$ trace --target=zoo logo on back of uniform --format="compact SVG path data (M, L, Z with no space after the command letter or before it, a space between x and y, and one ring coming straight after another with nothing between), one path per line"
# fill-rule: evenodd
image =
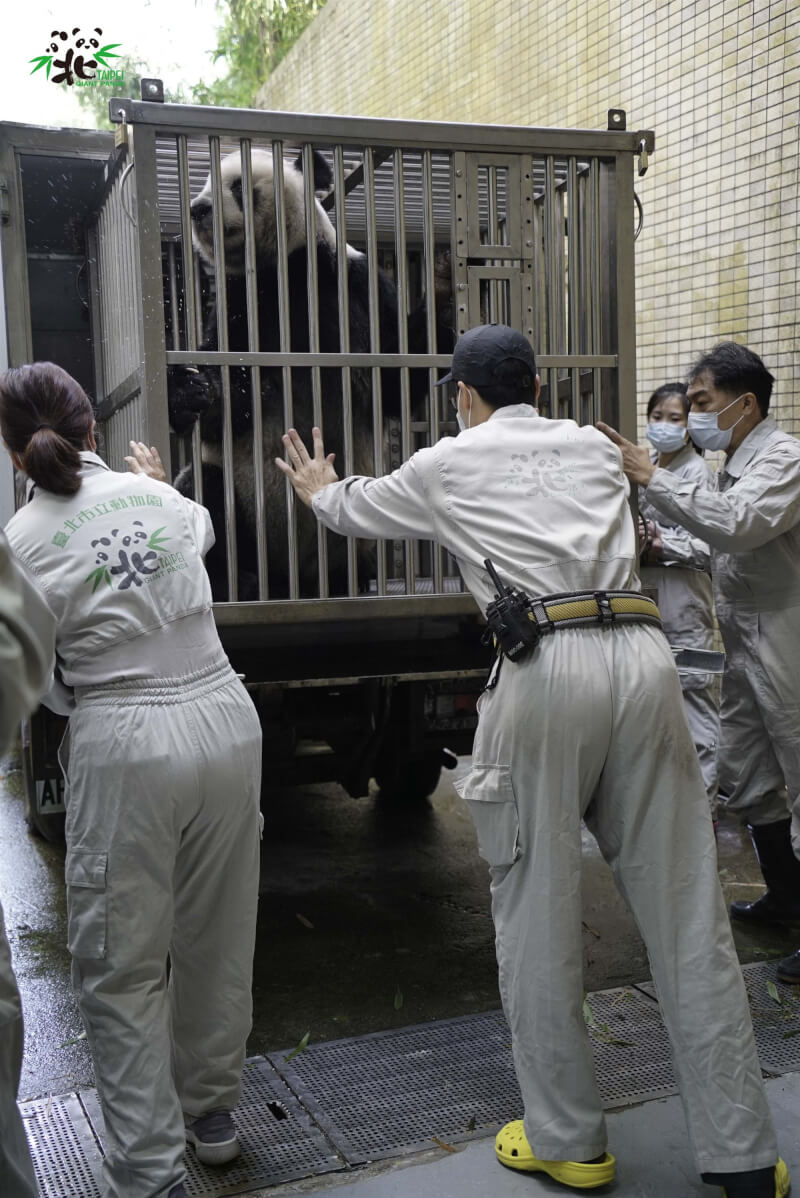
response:
M32 68L31 75L45 66L47 79L56 84L76 85L80 87L116 86L124 82L124 71L115 69L109 60L122 56L113 52L122 43L111 43L101 46L102 29L97 27L87 32L76 26L70 33L58 29L51 31L48 53L28 60L36 65ZM51 70L54 66L57 72L51 76Z

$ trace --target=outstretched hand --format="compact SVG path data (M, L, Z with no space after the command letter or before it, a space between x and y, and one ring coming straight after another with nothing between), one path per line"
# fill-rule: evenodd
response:
M339 481L333 466L335 453L325 454L321 430L316 426L312 429L313 451L313 459L309 454L301 438L295 429L289 429L282 439L287 451L289 463L277 457L274 462L289 479L298 497L306 506L311 507L313 496L329 484Z
M144 474L158 481L168 481L158 450L154 447L148 447L142 442L129 441L132 455L124 458L131 472L137 474Z
M623 470L631 482L646 487L649 483L655 470L655 466L650 460L649 450L645 447L641 447L627 440L610 426L602 422L597 422L596 427L608 437L621 450Z

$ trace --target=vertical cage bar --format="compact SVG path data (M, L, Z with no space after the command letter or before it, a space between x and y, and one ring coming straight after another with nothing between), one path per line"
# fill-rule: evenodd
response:
M195 258L191 233L191 200L187 137L183 135L177 135L177 155L179 190L179 207L181 231L181 247L185 312L185 342L187 350L194 351L202 336L202 329L198 323L202 318L202 299L199 264ZM195 501L203 504L203 487L200 421L196 420L191 433L191 448L193 491Z
M220 371L223 413L222 436L223 484L227 556L226 565L229 603L238 599L238 550L236 536L235 504L230 369L227 365L222 365ZM220 138L212 134L209 138L214 253L215 291L218 333L218 348L222 353L228 350L227 292L224 241L225 232L222 194Z
M546 352L546 318L545 314L546 302L546 292L544 282L545 264L544 266L542 225L543 219L543 203L534 200L532 207L533 263L533 303L534 307L533 320L535 333L534 338L534 352L540 355ZM542 384L547 380L542 377Z
M486 170L487 188L487 239L490 244L495 245L499 243L497 181L497 169L493 166L488 166ZM499 319L497 282L489 278L486 282L487 308L489 323L496 323Z
M339 314L339 336L340 352L347 355L350 351L350 331L346 217L346 200L343 147L338 143L334 148L334 180L337 275L337 291ZM343 366L342 371L342 413L344 476L354 473L354 458L351 366ZM347 574L347 590L349 596L355 596L358 590L357 554L355 538L348 536L346 540Z
M375 201L375 179L373 149L365 146L363 153L367 253L368 263L368 298L370 322L370 338L371 352L380 353L379 287ZM383 411L380 368L372 367L373 400L373 451L375 476L380 477L383 473ZM386 595L386 555L384 542L379 539L376 543L377 591L379 595Z
M553 155L548 155L545 160L545 172L544 253L547 312L547 354L558 354L557 333L557 306L556 293L557 265L555 243L555 168ZM550 415L555 418L559 415L558 400L558 371L556 367L551 367L548 374L550 403Z
M110 284L110 313L111 321L108 332L108 345L109 371L113 389L121 380L119 365L119 355L122 341L120 337L114 335L114 331L119 329L120 303L118 274L113 268L114 257L119 251L120 223L124 218L120 206L120 179L118 175L113 186L113 201L108 210L109 223L107 231L111 253L106 256L106 267L105 276Z
M107 234L107 211L104 207L98 215L97 231L98 295L100 314L100 326L99 355L102 365L103 395L104 399L112 389L107 349L107 344L110 334L109 307L109 293L104 284L105 278L105 241Z
M304 143L302 148L306 233L309 352L319 353L318 263L317 259L316 202L314 179L313 149L310 143ZM326 529L318 520L316 524L317 542L319 597L327 597L329 593L327 539ZM321 394L321 368L315 365L311 370L313 410L313 421L324 433Z
M291 332L289 298L288 259L284 181L283 142L277 139L272 141L273 167L273 193L276 227L278 289L278 314L280 349L282 353L289 353L291 345ZM292 485L287 477L285 481L285 496L287 519L287 559L289 578L289 597L294 599L299 597L299 581L297 515ZM282 368L282 380L284 419L284 426L287 430L294 425L294 412L291 368L286 366Z
M435 354L438 350L436 335L435 272L435 251L432 159L430 150L423 150L422 163L423 268L426 303L426 345L428 354ZM434 444L439 438L439 393L435 388L436 372L433 368L428 371L428 416L430 432L430 444ZM432 561L433 587L434 593L442 593L443 551L438 543L430 542L429 547Z
M180 317L178 295L178 286L175 247L174 241L170 240L167 245L168 270L171 314L171 341L173 350L179 350L181 346L180 326L179 325Z
M170 292L171 320L171 336L172 348L178 351L181 347L181 337L176 254L174 241L170 240L167 244L168 271ZM181 436L178 440L178 466L181 470L185 464L185 440Z
M397 265L398 327L398 350L401 355L408 354L408 332L409 298L405 198L405 177L403 151L396 147L394 154L395 228L395 253ZM411 410L409 369L405 365L400 367L401 431L401 454L403 461L407 461L412 454L411 433ZM406 594L415 594L415 573L413 557L413 542L407 538L404 543L404 577Z
M597 158L593 157L590 164L588 215L589 237L589 259L591 307L590 352L594 354L601 354L600 256L599 207L599 163ZM593 423L602 418L601 396L601 371L596 366L593 370L592 392L593 404Z
M569 321L569 333L568 352L573 355L579 354L580 325L579 320L580 290L579 285L579 233L577 181L577 163L574 156L568 159L567 192L567 207L568 211L567 230L567 298ZM579 374L577 370L571 369L571 418L579 422L581 416L580 405L580 389Z
M115 180L104 213L104 227L101 232L103 251L103 269L104 291L106 296L107 316L104 350L109 391L113 391L118 380L115 356L116 346L112 331L116 324L117 309L115 284L113 273L109 268L109 254L113 252L115 233L115 221L118 210L117 190L118 180Z
M122 211L122 243L120 255L122 263L123 307L120 316L120 327L123 333L124 360L120 381L127 377L135 367L140 365L138 358L138 346L141 333L141 318L139 306L135 302L132 306L134 318L131 322L128 317L131 307L129 297L137 294L136 243L137 231L135 226ZM169 437L169 427L167 418L165 433ZM122 176L119 184L122 188Z
M120 203L117 212L117 235L114 248L114 258L111 264L118 286L119 307L116 326L118 383L124 381L130 372L137 355L137 347L140 334L138 310L138 305L132 305L136 315L134 322L128 321L129 301L127 297L136 294L136 278L135 253L136 230L123 203L125 190L131 197L134 189L134 178L126 169L118 179L118 199ZM138 430L142 436L144 429Z
M105 396L105 387L102 354L100 347L103 327L102 323L99 280L99 262L97 240L97 223L89 226L87 230L87 274L89 305L90 335L92 349L95 398Z
M266 509L264 467L264 448L261 395L261 371L259 366L251 366L248 371L251 385L252 435L252 465L254 481L258 587L259 599L263 600L269 598L266 523ZM245 241L244 252L248 340L249 352L258 352L260 348L253 201L252 163L251 156L252 142L247 138L242 138L240 143L242 196Z
M637 438L636 399L636 367L635 290L634 221L635 211L632 155L623 153L616 155L614 170L616 209L616 258L613 280L616 290L615 308L617 319L616 339L618 358L618 428L622 436L635 442Z
M141 325L139 331L140 365L148 442L159 447L167 476L172 477L167 399L166 356L162 269L161 262L161 237L155 145L155 129L134 124L132 134L133 154L136 164L135 196L136 228L135 233L138 250L138 293L141 297ZM127 319L127 310L121 314L121 319Z
M184 327L185 345L188 350L195 350L197 345L196 324L195 275L195 265L191 234L191 201L189 175L187 139L185 134L177 135L176 142L179 193L180 238L183 279L185 323Z

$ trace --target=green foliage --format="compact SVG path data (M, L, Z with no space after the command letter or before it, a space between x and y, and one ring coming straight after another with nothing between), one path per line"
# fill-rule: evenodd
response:
M194 102L233 107L253 107L259 89L324 5L325 0L219 0L220 12L227 10L219 29L217 46L213 53L213 61L225 60L227 75L211 84L199 83L192 88Z
M116 56L119 60L112 65L114 70L124 70L124 83L94 87L73 87L73 91L82 106L94 114L98 127L111 127L108 112L108 102L111 97L141 99L141 79L154 76L152 70L142 61L129 56ZM190 103L190 98L181 87L171 90L165 87L165 103Z

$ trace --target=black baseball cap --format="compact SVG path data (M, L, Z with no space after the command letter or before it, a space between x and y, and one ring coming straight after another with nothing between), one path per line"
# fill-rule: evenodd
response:
M469 330L460 337L453 352L450 372L436 382L437 387L453 381L461 381L476 388L503 385L503 380L497 377L496 369L508 360L517 360L529 367L532 381L536 374L535 356L530 344L523 335L511 327L501 324L487 324Z

